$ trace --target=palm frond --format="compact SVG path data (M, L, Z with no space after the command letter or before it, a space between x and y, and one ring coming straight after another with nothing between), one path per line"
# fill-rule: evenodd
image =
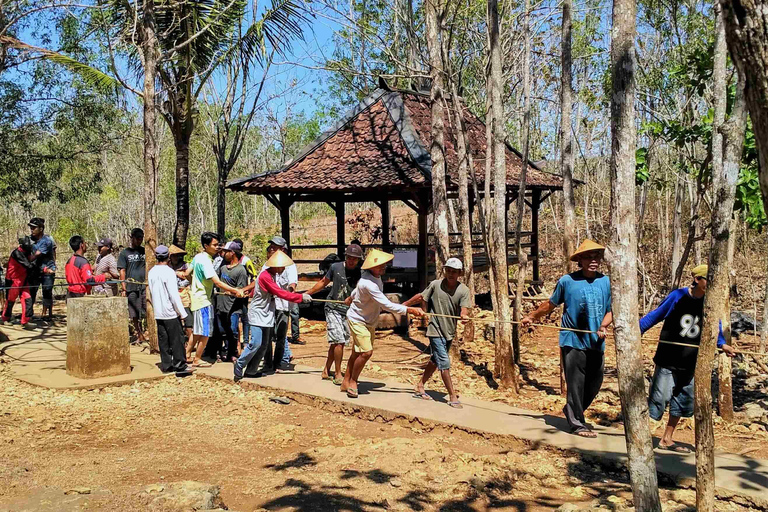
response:
M250 26L239 42L239 49L246 62L257 61L261 63L266 55L268 45L281 56L285 56L292 46L293 38L303 39L303 26L308 20L302 1L292 0L272 0L271 6L265 12L261 18Z

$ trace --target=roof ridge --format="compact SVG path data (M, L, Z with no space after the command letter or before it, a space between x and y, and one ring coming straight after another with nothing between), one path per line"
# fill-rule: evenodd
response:
M410 118L410 115L405 107L400 91L390 91L382 96L382 102L387 110L389 116L405 145L406 149L416 165L423 174L426 179L431 181L431 173L432 165L430 153L427 151L416 131Z

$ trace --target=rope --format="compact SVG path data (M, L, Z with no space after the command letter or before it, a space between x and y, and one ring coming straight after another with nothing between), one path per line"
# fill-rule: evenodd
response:
M125 280L108 280L101 283L91 283L87 282L71 283L54 284L50 286L51 288L66 287L77 285L81 285L92 286L110 284L116 284L124 282L137 285L145 286L149 283L137 281L132 279L127 279ZM42 284L37 282L37 284L21 286L12 286L0 287L0 290L25 289L39 288Z

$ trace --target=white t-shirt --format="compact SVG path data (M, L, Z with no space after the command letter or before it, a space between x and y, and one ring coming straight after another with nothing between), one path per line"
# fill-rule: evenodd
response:
M347 318L351 321L362 322L369 326L376 326L381 309L397 314L407 314L407 307L390 301L383 292L383 283L381 279L375 277L368 271L364 270L355 290L350 294L353 300L347 313Z
M275 276L276 283L284 290L289 291L289 285L298 283L298 275L295 263L294 265L286 266L283 272ZM290 303L287 301L278 297L275 297L275 306L277 310L285 311L289 311L290 307Z
M184 319L187 315L181 300L177 285L176 275L173 269L167 265L161 265L157 264L148 272L148 283L151 301L154 309L154 315L156 319L167 320L178 318Z

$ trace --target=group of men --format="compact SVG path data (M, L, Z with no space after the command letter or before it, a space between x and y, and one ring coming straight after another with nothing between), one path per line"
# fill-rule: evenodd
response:
M154 250L158 263L148 274L149 297L157 324L162 371L183 373L212 364L202 359L210 337L218 330L222 339L216 351L221 360L232 362L235 381L282 369L287 362L287 327L292 316L298 317L298 304L313 301L311 296L332 285L325 307L328 352L321 379L332 381L351 398L357 398L359 377L373 352L374 333L381 309L397 314L430 315L427 331L432 356L414 390L414 399L433 400L424 387L438 370L448 392L450 407L463 407L451 380L449 350L456 333L458 320L469 321L470 291L460 280L463 262L453 257L444 263L444 275L400 305L384 295L382 277L393 255L371 248L365 257L359 244L347 246L344 260L332 264L323 278L305 293L297 293L298 275L284 239L276 235L268 242L266 263L257 271L253 261L243 254L243 241L236 239L220 246L220 236L208 231L201 235L202 251L187 265L183 248L159 246ZM596 437L584 414L597 395L603 382L605 338L612 320L610 279L599 271L606 248L588 239L570 256L580 269L559 278L551 298L521 320L526 327L563 305L559 343L567 387L567 399L563 412L574 435ZM658 422L669 405L670 417L659 447L682 452L687 449L671 439L680 418L693 416L693 378L701 332L703 300L707 284L707 264L693 268L691 285L673 291L658 307L639 320L642 333L663 321L649 396L649 415ZM129 313L141 341L143 333L138 322L145 310L143 231L137 228L132 231L130 244L115 261L111 239L100 239L95 272L84 257L88 244L77 234L69 240L73 254L65 268L71 298L94 292L117 294L117 282L128 299ZM22 296L22 324L28 324L38 286L43 285L43 308L51 314L53 278L55 274L55 243L44 231L44 219L34 218L29 222L31 236L22 238L12 254L6 275L7 301L1 320L9 321L15 298ZM717 346L731 357L735 353L720 332ZM353 346L343 375L344 347Z
M610 280L598 271L606 248L590 240L585 240L569 259L578 264L579 269L560 278L551 297L533 312L522 319L522 325L529 325L563 305L559 342L567 387L567 400L563 412L573 433L583 437L597 437L585 419L584 412L596 397L603 383L605 339L608 327L612 322ZM693 379L700 340L704 297L707 285L708 265L698 265L691 271L692 283L688 286L672 291L658 307L640 319L640 329L643 334L658 323L663 322L658 346L653 360L656 366L649 392L648 404L651 418L658 422L669 405L669 419L659 448L685 453L688 448L673 441L674 430L682 417L693 417L694 394ZM726 342L721 329L717 344L718 348L731 357L736 353Z

